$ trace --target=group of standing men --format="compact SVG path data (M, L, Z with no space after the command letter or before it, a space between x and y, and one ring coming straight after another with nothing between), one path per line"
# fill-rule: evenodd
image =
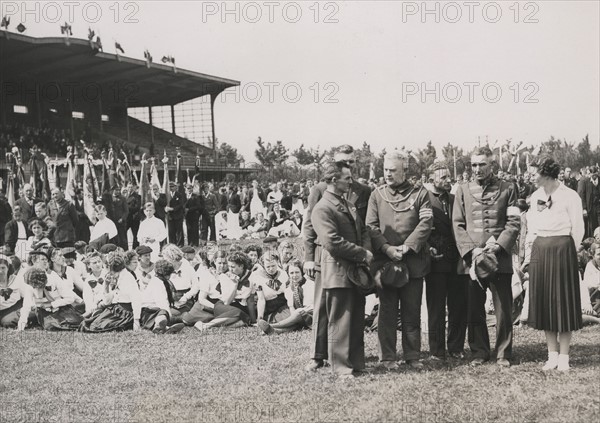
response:
M429 176L434 181L429 189L407 181L408 157L397 151L387 154L384 161L384 177L387 184L372 190L352 179L352 170L355 160L353 147L345 145L338 148L332 164L326 169L323 180L311 192L304 229L305 243L305 272L315 279L315 302L312 350L312 359L305 369L318 370L328 359L334 372L344 377L351 377L365 369L364 342L364 292L359 288L361 275L369 274L374 276L380 303L378 327L379 351L382 365L389 369L397 368L396 338L399 304L402 329L402 346L405 360L411 368L422 369L420 315L422 294L425 283L428 312L430 353L434 359L445 359L447 354L456 358L464 358L464 340L468 329L473 365L479 365L490 359L491 352L484 305L488 285L493 295L497 322L496 355L498 366L510 366L512 335L511 253L519 233L520 223L519 211L515 206L518 197L513 184L498 180L493 173L493 156L489 148L480 148L471 156L474 180L459 186L455 195L451 194L450 171L443 166L434 166ZM498 263L497 272L485 276L469 275L473 259L494 255ZM448 308L448 335L446 339L446 304Z

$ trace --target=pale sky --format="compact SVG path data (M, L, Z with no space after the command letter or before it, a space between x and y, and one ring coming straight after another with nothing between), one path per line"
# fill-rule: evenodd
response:
M331 2L196 2L152 1L115 3L110 1L85 6L87 2L74 2L73 26L74 37L86 39L88 25L101 34L106 52L113 52L113 39L120 41L128 56L143 59L143 49L148 48L156 59L168 53L176 57L177 67L241 81L240 95L228 94L216 104L216 130L219 141L231 144L251 163L258 135L266 141L282 140L291 150L301 145L325 148L346 142L359 148L365 140L377 151L404 145L411 149L422 148L430 139L439 150L447 141L467 149L476 145L478 136L492 140L514 139L533 146L553 136L577 143L588 133L594 146L600 142L600 60L599 1L553 1L519 2L475 2L470 18L468 2L426 2L429 10L439 9L439 23L434 13L423 15L423 2L361 1ZM12 30L22 20L27 27L27 36L60 36L59 24L69 19L69 2L2 2L2 13L17 10L11 21ZM58 9L62 15L59 23L52 23ZM34 12L22 17L24 5ZM269 99L269 85L273 86L273 99ZM430 92L422 99L422 87ZM463 96L457 100L457 87ZM473 96L470 103L469 86Z

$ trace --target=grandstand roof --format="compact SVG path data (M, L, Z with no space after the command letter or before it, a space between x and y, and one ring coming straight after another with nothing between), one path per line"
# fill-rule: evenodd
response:
M172 105L209 94L218 94L226 88L239 85L239 81L207 75L178 68L175 73L172 66L154 62L148 68L145 61L103 52L94 55L88 40L70 38L67 45L65 37L37 38L15 33L0 32L0 47L1 77L4 82L67 83L83 85L98 84L102 87L103 104L116 103L114 92L116 86L125 92L131 92L135 101L127 104L132 107Z

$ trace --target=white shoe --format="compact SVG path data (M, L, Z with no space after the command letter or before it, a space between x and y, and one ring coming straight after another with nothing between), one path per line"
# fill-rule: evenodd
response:
M558 357L558 364L557 369L560 371L567 371L570 369L569 362L569 355L565 354L560 354Z
M552 370L557 368L558 364L558 359L559 355L558 352L554 351L548 353L548 360L545 364L542 369L543 371L547 371Z

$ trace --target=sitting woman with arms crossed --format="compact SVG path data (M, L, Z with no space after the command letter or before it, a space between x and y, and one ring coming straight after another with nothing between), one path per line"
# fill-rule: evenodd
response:
M249 280L251 264L250 260L243 252L235 252L228 255L222 250L218 250L214 258L217 276L215 280L209 279L209 284L203 283L198 304L202 304L206 311L210 311L210 305L217 297L217 293L220 293L219 299L215 302L212 311L215 318L206 323L199 319L194 326L199 330L203 331L210 328L219 326L240 327L248 325L250 321L250 312L247 306L247 300L253 292Z

